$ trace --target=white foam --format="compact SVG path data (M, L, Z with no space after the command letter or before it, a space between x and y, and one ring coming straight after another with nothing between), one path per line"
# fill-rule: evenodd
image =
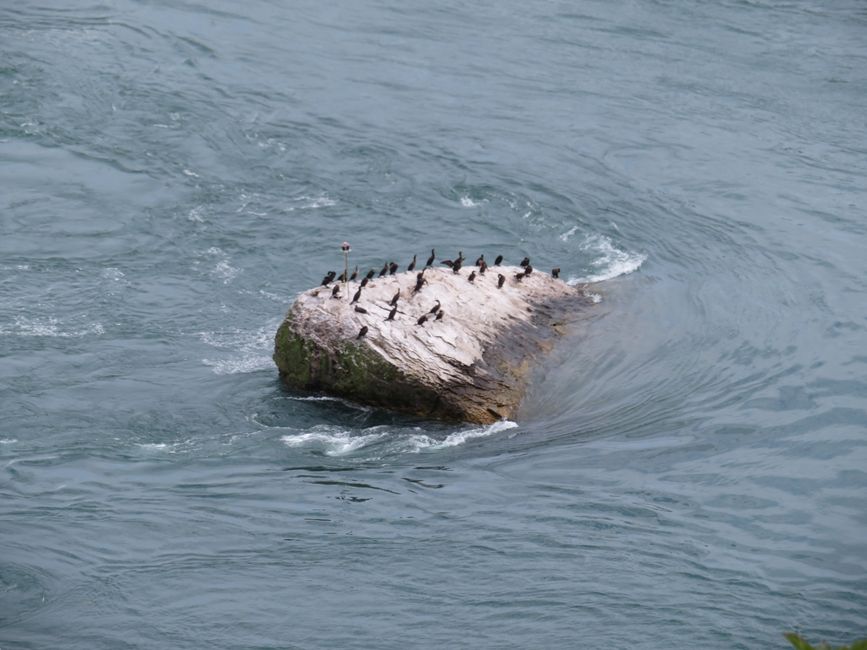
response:
M240 273L240 269L237 268L230 265L227 260L222 260L216 264L213 270L213 274L222 279L224 284L228 284Z
M186 168L182 170L184 174L190 177L199 178L198 174Z
M504 420L487 426L464 429L450 434L443 439L438 439L422 433L413 433L408 436L400 432L391 431L381 426L365 429L363 433L357 434L352 432L323 425L302 433L282 435L281 441L291 448L309 446L321 449L328 456L339 456L358 451L378 443L387 442L389 450L393 452L414 453L439 450L459 446L471 440L492 435L518 426L515 422ZM311 399L335 399L317 397Z
M578 230L578 226L574 226L559 236L560 240L565 242L569 240L574 233Z
M16 316L14 323L10 325L0 325L0 335L33 336L38 336L62 338L77 338L92 335L100 335L104 333L104 326L97 321L76 329L64 329L60 321L54 317L44 317L30 318L22 316Z
M282 436L281 441L289 447L294 447L314 445L322 449L325 454L331 456L341 456L347 454L376 442L388 435L388 431L380 431L376 433L353 435L349 431L341 430L334 430L329 427L323 426L307 432Z
M158 451L163 451L169 448L169 445L165 443L138 443L138 446L142 448L142 449Z
M202 215L202 206L198 206L191 209L187 215L187 219L194 222L203 223L204 219Z
M573 285L581 283L597 282L612 279L619 276L631 273L638 269L646 259L646 254L633 253L619 249L614 245L610 238L604 235L588 235L580 246L581 250L590 251L599 256L592 262L592 266L600 271L581 278L571 277L567 280L568 284Z
M204 331L197 334L202 342L217 349L229 353L225 358L202 358L202 363L212 368L213 372L220 375L230 374L247 373L273 368L273 362L271 358L271 350L273 345L272 332L276 330L277 323L273 322L263 327L252 330L233 329L222 331Z
M30 270L30 266L26 264L21 264L17 265L0 265L0 271L10 271L14 270L21 271L25 271Z
M285 208L285 210L289 212L300 209L317 209L336 205L337 202L326 195L324 194L314 197L303 195L295 199L300 204Z
M18 442L18 440L13 438L3 438L5 439L0 439L0 444L13 444Z
M478 202L474 201L471 197L465 195L460 197L460 203L462 207L470 208L471 207L478 207L483 202Z

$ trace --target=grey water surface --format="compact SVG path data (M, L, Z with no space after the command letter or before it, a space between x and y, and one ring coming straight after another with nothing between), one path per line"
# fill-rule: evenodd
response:
M478 2L107 0L102 2L0 2L0 648L785 648L782 631L799 630L813 641L850 642L867 631L867 4L853 0ZM362 269L429 254L530 256L540 271L559 265L572 283L591 281L599 300L537 374L518 418L489 427L453 426L417 420L282 389L270 356L274 331L295 295L340 265L343 239Z

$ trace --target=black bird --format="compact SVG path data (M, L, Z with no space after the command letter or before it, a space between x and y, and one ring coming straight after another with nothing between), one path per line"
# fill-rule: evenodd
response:
M522 267L526 267L530 262L529 257L527 257L525 256L521 262L520 265Z
M458 274L462 266L462 258L458 258L454 263L452 267L453 273Z
M454 267L454 262L450 260L442 260L441 263L442 264L452 268Z
M389 268L389 264L390 263L386 262L381 270L378 275L378 277L382 277L386 275L388 272Z
M370 279L369 277L364 277L366 278L363 278L360 284L360 287L365 287L368 283Z
M389 275L394 275L398 269L399 268L398 264L392 261L389 265Z
M463 262L465 258L464 257L462 251L459 251L459 254L457 259Z
M360 339L366 335L368 331L368 326L363 326L360 330L359 335L358 333L357 339Z
M427 313L434 314L436 314L440 309L440 302L438 299L435 306Z
M528 276L529 275L533 272L533 268L531 265L527 264L525 267L525 271L524 274Z
M498 255L495 260L494 265L496 266L502 263L503 259L503 257L502 255Z
M356 305L355 307L355 311L359 313L366 314L369 312L364 308Z
M506 279L502 274L498 274L498 289L501 289Z
M424 274L425 270L420 271L422 272L417 273L417 281L420 281L424 279Z
M488 267L487 263L483 260L480 266L479 267L479 273L480 275L484 275Z
M438 321L443 319L444 314L444 310L440 310L437 314L435 320Z
M354 296L350 304L352 304L351 305L355 303L360 299L362 291L362 290L361 286L359 288L354 295Z
M421 326L427 321L427 315L423 315L417 320L417 324Z
M518 273L514 276L516 280L516 281L521 282L519 281L523 280L526 275L526 273Z
M552 268L551 274L553 278L558 279L560 273L560 269L561 268L557 267L553 269Z
M332 292L332 298L337 298L340 296L338 296L340 289L340 285L336 284L333 289Z
M476 266L481 266L484 261L484 256L483 254L476 260L475 265Z
M384 320L389 321L393 321L395 316L397 312L397 308L395 305L390 311L388 317Z
M333 281L336 274L334 271L329 271L324 277L321 286L326 286L332 281Z
M389 304L392 306L396 306L400 296L400 290L398 290L391 300Z
M411 262L407 267L407 271L411 272L414 270L416 263L416 255L414 255Z
M346 273L344 270L344 272L339 275L341 276L338 276L338 281L341 282L345 282L347 278L346 277Z
M473 283L475 279L476 275L476 271L472 271L470 275L468 277L469 282Z
M419 292L425 283L427 281L423 279L420 279L416 284L414 288L412 293L414 294Z
M435 260L435 249L431 248L431 254L427 261L426 266L431 266Z
M349 279L351 281L355 281L358 275L358 266L356 266L354 270Z
M366 279L369 280L373 278L376 272L375 269L370 269L366 275Z

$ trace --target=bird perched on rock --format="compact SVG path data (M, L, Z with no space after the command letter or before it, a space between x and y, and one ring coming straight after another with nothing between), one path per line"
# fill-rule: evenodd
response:
M498 274L498 289L501 289L504 284L506 279L504 275L500 274Z
M357 337L357 339L361 339L363 337L367 334L369 328L366 325L361 328L359 333Z
M414 255L411 262L407 267L407 271L411 272L414 270L416 263L416 256L414 253Z
M417 324L420 326L424 326L423 325L427 320L427 315L423 315L417 320Z
M339 282L345 282L347 279L346 272L344 271L337 278Z
M553 278L558 279L560 273L560 269L561 268L557 267L553 269L552 268L551 274Z
M444 310L440 309L442 310L439 310L436 316L435 320L438 321L442 320L444 315Z
M480 275L484 275L488 267L487 263L483 260L481 264L479 266L479 273Z
M423 286L427 281L423 276L423 272L420 272L417 276L417 281L412 293L414 294L419 292Z
M359 288L354 295L350 303L351 305L355 303L360 299L362 293L362 289L360 286Z
M440 301L436 299L436 304L430 309L428 313L432 314L436 314L440 309Z
M356 266L354 270L349 279L351 281L355 281L358 275L358 266Z
M501 264L503 260L503 256L502 255L498 255L495 260L494 265L497 266Z
M525 267L525 271L524 272L525 276L526 276L530 275L533 271L533 267L529 264L528 263Z
M453 268L454 266L454 262L451 260L443 260L442 259L441 264L448 266L449 268Z
M426 267L432 266L432 265L435 260L435 249L431 248L431 254L426 263Z
M462 266L462 258L458 258L453 264L452 269L453 273L458 274Z
M394 275L398 269L399 268L398 264L392 261L389 265L389 275Z
M321 286L326 286L331 282L333 281L335 276L336 276L336 272L332 271L329 271L324 277L322 281Z
M376 273L375 269L370 269L367 273L365 277L368 280L372 279Z
M332 298L337 298L339 297L340 285L336 283L332 291Z
M362 287L362 288L366 286L370 280L370 278L366 277L361 280L360 287Z
M355 311L362 314L366 314L369 312L364 308L356 305L355 307Z
M476 271L472 271L468 277L468 281L472 283L474 282L476 275Z
M484 261L484 254L483 254L478 258L477 259L475 263L475 266L481 266Z
M521 267L525 267L530 264L530 258L525 256L521 262L520 265Z
M392 306L396 305L400 297L400 290L398 290L395 294L391 300L389 304Z
M461 261L461 264L465 259L465 258L462 251L459 251L459 255L458 255L457 259Z
M386 275L388 273L389 269L389 263L385 262L383 267L380 271L378 275L378 277L382 277Z
M397 308L395 305L390 311L388 317L384 320L389 321L393 321L395 316L397 312Z
M516 281L520 282L526 277L526 273L516 273L514 276Z

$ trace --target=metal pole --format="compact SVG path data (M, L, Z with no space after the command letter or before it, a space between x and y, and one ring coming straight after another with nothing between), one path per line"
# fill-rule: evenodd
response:
M351 248L350 244L348 242L344 241L341 247L344 257L345 266L343 278L344 278L344 293L348 299L348 294L346 290L348 282L348 259Z

